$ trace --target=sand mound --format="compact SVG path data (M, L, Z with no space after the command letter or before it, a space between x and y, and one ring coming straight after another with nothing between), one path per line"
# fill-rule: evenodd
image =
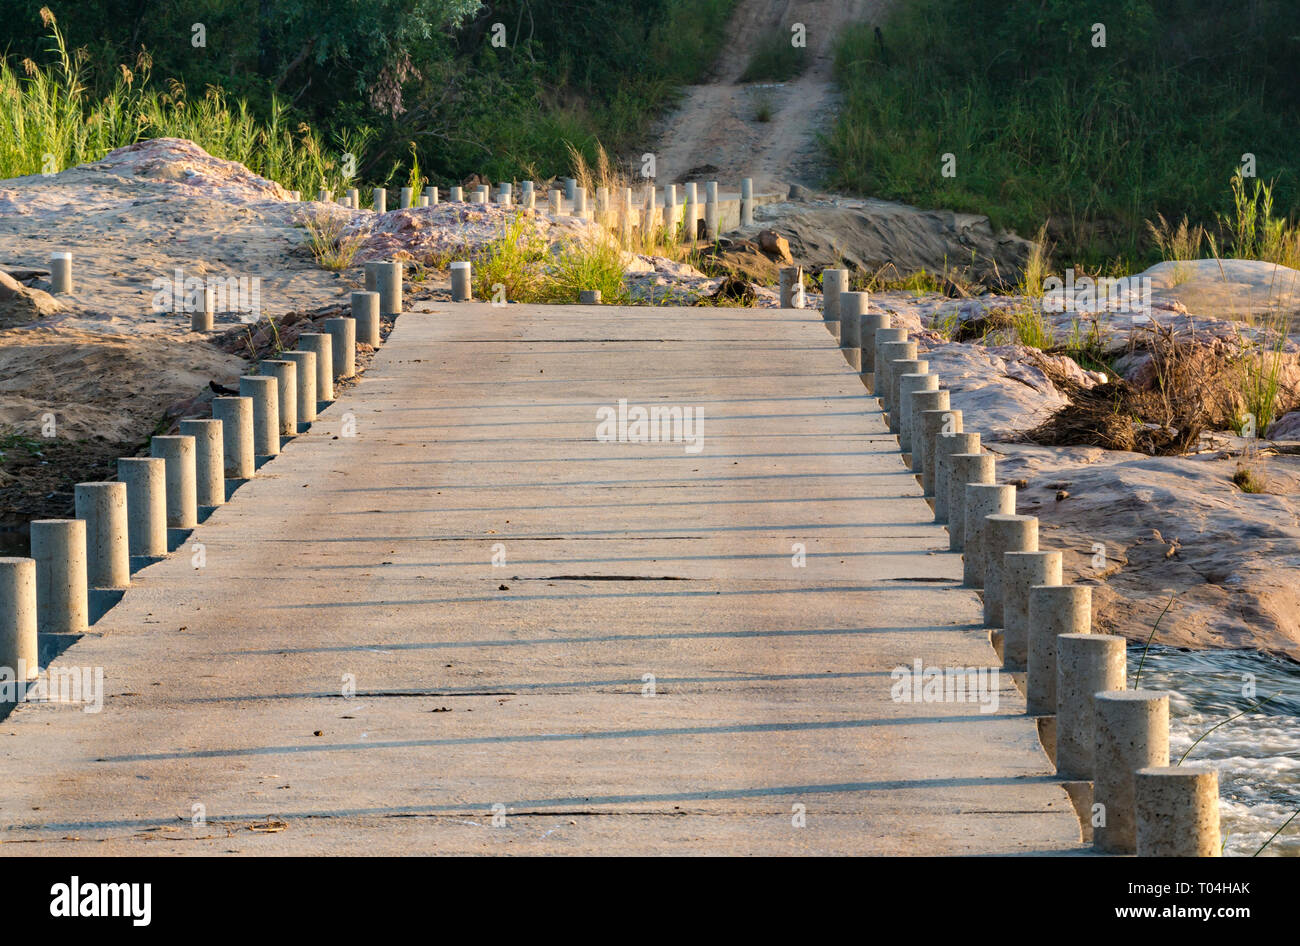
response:
M7 328L50 316L59 311L60 307L53 297L43 291L29 288L20 283L6 272L0 271L0 329Z

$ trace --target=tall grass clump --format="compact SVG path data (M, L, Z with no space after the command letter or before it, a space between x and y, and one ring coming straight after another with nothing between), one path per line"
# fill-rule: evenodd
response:
M344 215L326 211L303 217L303 224L308 236L308 247L319 265L325 269L336 272L348 269L365 238L361 233L346 234L346 219Z
M793 46L791 31L785 29L779 29L766 35L756 44L740 81L745 82L783 82L796 77L804 71L808 63L807 48Z

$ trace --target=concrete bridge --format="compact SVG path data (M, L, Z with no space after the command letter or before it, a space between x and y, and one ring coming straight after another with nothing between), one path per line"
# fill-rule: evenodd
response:
M1079 823L1009 673L980 701L922 701L896 668L999 668L980 606L880 412L815 312L790 310L422 305L403 315L364 377L192 532L180 550L132 576L132 588L58 663L103 670L103 710L61 702L23 702L0 726L0 851L25 854L652 853L984 854L1082 852ZM658 430L638 427L637 407L675 408Z

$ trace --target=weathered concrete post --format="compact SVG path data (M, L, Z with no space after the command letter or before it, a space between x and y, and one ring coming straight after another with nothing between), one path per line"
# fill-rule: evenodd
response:
M464 202L464 191L462 186L453 186L449 188L449 200L453 202L462 203Z
M356 324L357 341L377 348L381 342L380 294L376 292L353 292L350 296L351 314Z
M1015 503L1015 486L1008 484L988 484L969 482L965 484L965 519L963 561L963 583L968 587L979 589L984 587L988 556L985 541L988 515L1014 515Z
M798 306L796 296L802 296L802 268L796 266L779 268L779 304L781 308L802 308L802 304Z
M577 186L577 180L574 178L566 178L564 181L564 192L567 201L571 207L576 200Z
M356 188L348 188L346 194L347 194L348 206L352 209L359 209L359 190Z
M876 365L877 373L876 396L880 399L885 410L890 413L890 429L897 432L896 415L898 411L898 395L894 372L894 361L915 361L917 357L917 347L915 342L905 341L889 341L881 344L878 350Z
M317 418L317 394L316 387L317 377L315 352L308 350L281 352L281 360L292 362L296 368L296 390L297 396L296 409L298 432L304 432Z
M1221 857L1221 843L1217 771L1211 768L1168 766L1140 768L1135 774L1136 851L1137 857Z
M597 186L595 195L597 220L604 226L608 226L608 220L610 208L610 194L608 186Z
M1027 713L1034 716L1055 715L1057 708L1057 637L1066 634L1089 634L1091 630L1091 587L1086 585L1064 585L1055 583L1050 585L1039 585L1029 588L1027 617L1028 651L1026 686Z
M600 290L581 290L579 294L579 304L588 305L597 305L601 304L602 294Z
M586 187L578 186L575 189L575 195L573 205L573 215L586 220L589 216Z
M676 186L670 184L663 187L664 200L663 217L664 225L669 239L673 239L676 235L679 219Z
M1062 579L1062 554L1058 551L1008 551L1003 556L1002 581L1003 668L1007 670L1026 670L1028 665L1029 603L1030 589L1035 586L1060 586Z
M953 454L950 459L951 469L949 478L948 525L951 551L962 551L965 546L966 501L967 485L995 485L995 470L996 456L976 451L969 454Z
M49 261L51 273L51 294L67 294L73 292L72 265L71 252L56 252L51 254Z
M83 633L88 629L88 597L85 522L79 519L64 520L35 520L30 523L30 544L36 572L36 603L38 632L46 634Z
M825 300L828 293L834 295L835 321L839 329L831 332L838 335L840 349L848 364L856 370L860 370L861 356L862 323L866 315L868 302L866 293L847 291L848 281L847 271L834 271L843 273L843 278L833 275L828 279L825 270L823 274L823 295ZM831 291L826 288L828 284L834 287Z
M891 324L890 315L884 312L868 312L868 293L862 292L863 301L859 304L863 311L859 319L859 370L861 378L869 393L874 393L875 351L876 336L879 331L889 329Z
M379 296L379 311L381 315L393 316L401 313L403 309L403 264L399 261L379 261L374 269L376 282L375 290Z
M902 343L911 346L909 355L906 350L888 362L889 393L891 408L889 414L889 425L892 432L899 433L904 422L904 406L901 397L901 378L903 374L918 373L928 373L928 360L918 358L915 343Z
M1056 640L1057 669L1056 740L1056 766L1058 777L1088 781L1094 778L1096 743L1096 727L1095 694L1103 691L1122 690L1126 679L1126 643L1123 637L1088 633L1059 635Z
M277 380L277 402L279 434L282 438L290 438L298 434L297 404L296 365L290 361L272 360L261 361L261 372Z
M39 675L37 618L36 563L32 558L0 557L0 667L9 667L15 680L31 681Z
M898 431L900 452L909 453L912 447L912 434L911 417L914 394L925 392L937 392L939 388L939 376L928 374L928 362L907 362L908 369L906 373L898 375L899 402L900 406L898 413L900 422Z
M564 216L564 198L562 192L555 188L551 188L548 193L550 213L555 216Z
M224 474L227 479L248 479L253 477L255 470L255 455L253 437L253 405L250 397L231 397L213 398L213 417L222 423Z
M469 302L472 297L472 278L471 263L467 261L451 262L452 302Z
M121 482L92 482L76 484L74 490L75 516L85 522L87 559L87 586L94 588L124 588L129 585L130 573L127 515L127 486Z
M743 178L741 184L740 218L742 226L751 226L754 222L754 206L753 183L752 178Z
M222 422L217 419L184 419L179 424L180 433L193 438L195 446L196 501L199 507L213 507L225 504L223 428Z
M326 318L324 325L325 332L331 336L332 359L335 380L355 376L355 320L349 317Z
M412 207L413 195L413 188L409 187L402 187L400 190L400 205L401 209L409 209Z
M535 193L534 182L530 180L521 182L521 188L520 203L523 208L531 211L535 209Z
M873 349L870 361L872 376L871 392L884 408L888 393L887 376L888 365L884 355L884 345L907 342L907 330L901 327L884 326L876 329L873 338Z
M129 554L134 557L155 558L167 555L165 465L165 460L153 458L119 458L117 462L117 477L127 487L128 543Z
M374 212L378 214L382 214L387 212L387 193L386 188L381 187L377 187L372 190L372 200Z
M330 203L333 201L332 190L324 188L320 188L318 191L318 202Z
M828 329L833 332L832 324L840 324L839 336L843 341L844 331L841 316L841 294L848 291L848 270L826 268L821 273L822 284L823 306L822 315Z
M426 186L423 197L424 195L428 200L428 206L434 206L438 205L440 197L439 188L435 186Z
M240 396L251 398L253 406L254 451L257 456L276 456L280 453L278 398L278 386L275 378L263 376L241 376L240 381Z
M1003 628L1003 589L1005 556L1006 552L1038 552L1038 517L1012 514L987 515L984 533L985 567L983 605L985 626ZM1023 669L1023 660L1016 667Z
M213 287L205 285L202 290L201 297L196 303L191 314L191 332L209 332L213 330L215 325L215 309L216 295Z
M977 454L981 451L979 432L964 432L962 410L953 409L948 412L952 418L951 424L942 425L935 439L933 453L935 523L948 524L949 518L952 467L951 458L957 454Z
M197 504L195 446L193 437L176 435L172 436L156 436L151 439L151 455L165 461L166 503L166 515L167 527L175 529L191 529L197 526Z
M301 350L314 352L316 359L316 397L322 402L330 402L334 400L333 384L332 339L327 333L304 333L299 336L299 346Z
M921 487L925 496L934 497L937 505L937 442L945 433L961 429L961 411L953 411L946 396L943 406L922 410L919 415L919 422L913 431L913 471L917 472L918 461ZM944 390L945 395L950 395L950 391Z
M698 238L698 225L700 214L697 183L687 182L684 186L684 232L687 239L692 241Z
M925 419L927 414L934 413L943 414L950 408L949 390L937 387L934 389L914 391L905 403L900 393L900 402L903 408L903 417L909 428L909 446L908 451L912 473L917 476L925 492L924 486L925 454ZM928 375L935 378L935 384L938 385L938 375Z
M704 216L706 239L712 242L717 242L719 235L719 197L717 181L710 181L705 184L706 195Z
M1096 747L1093 804L1103 806L1104 822L1094 828L1093 840L1095 849L1115 854L1132 854L1136 852L1136 818L1135 787L1137 770L1150 767L1163 767L1169 765L1168 722L1169 697L1167 693L1147 690L1098 691L1095 698L1096 724Z

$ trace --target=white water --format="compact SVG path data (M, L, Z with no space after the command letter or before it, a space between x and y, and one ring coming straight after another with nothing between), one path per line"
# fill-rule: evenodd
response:
M1300 807L1300 665L1252 652L1238 651L1188 652L1153 646L1146 654L1140 677L1140 688L1165 690L1171 693L1170 762L1175 764L1201 734L1270 696L1269 702L1214 730L1192 748L1183 763L1214 766L1219 773L1221 825L1225 841L1224 856L1252 856ZM1300 820L1299 816L1263 850L1260 856L1300 856ZM1132 646L1128 653L1128 681L1132 688L1143 656L1143 646ZM1253 676L1255 696L1247 697L1242 691Z

